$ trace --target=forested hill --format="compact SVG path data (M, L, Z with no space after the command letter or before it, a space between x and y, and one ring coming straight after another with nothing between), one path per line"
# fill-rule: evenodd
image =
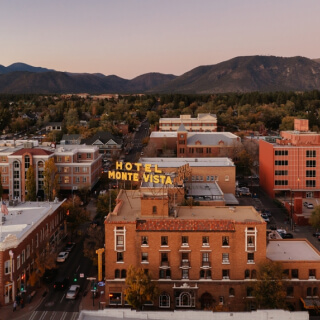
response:
M239 57L213 65L200 66L189 71L178 77L171 74L149 73L139 76L131 80L124 79L115 75L107 76L100 74L92 74L61 72L38 67L34 67L19 63L6 67L0 65L0 93L84 93L168 93L203 94L234 92L249 92L258 91L263 92L286 91L299 91L320 90L320 66L319 59L313 60L302 57L293 57L289 58L270 56L247 56Z

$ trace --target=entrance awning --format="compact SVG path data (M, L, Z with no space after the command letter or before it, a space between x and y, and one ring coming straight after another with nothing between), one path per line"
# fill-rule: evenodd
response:
M300 298L300 299L302 302L305 309L309 310L316 309L320 308L320 300L318 299L308 298L302 299L304 298Z

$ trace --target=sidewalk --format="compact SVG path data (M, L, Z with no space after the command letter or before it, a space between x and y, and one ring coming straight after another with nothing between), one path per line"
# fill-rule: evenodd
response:
M5 320L12 319L16 320L29 318L34 310L39 306L44 298L43 295L46 290L45 286L40 288L36 289L36 294L32 299L30 303L25 302L24 308L21 308L21 306L17 307L16 311L13 312L13 304L7 305L0 308L0 320Z

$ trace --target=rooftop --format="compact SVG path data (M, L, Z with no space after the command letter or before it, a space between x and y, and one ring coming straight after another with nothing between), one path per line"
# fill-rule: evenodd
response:
M230 158L203 158L178 158L140 158L139 162L143 164L151 164L152 166L156 165L160 168L178 168L188 163L190 167L225 167L230 166L234 167L235 166L233 162Z
M233 223L245 223L252 222L264 224L265 223L258 212L251 206L229 207L220 206L222 207L208 206L195 206L191 207L187 206L177 206L176 208L177 216L162 217L150 216L149 220L163 220L161 221L176 220L180 221L183 220L210 220L215 223L219 223L219 221L224 221L229 220ZM141 218L141 198L143 195L140 190L121 190L118 196L119 203L115 208L111 215L108 216L108 221L112 221L116 222L123 221L132 222L138 219L146 219L146 215ZM153 197L161 200L161 195L156 193ZM168 201L165 194L162 201ZM146 196L150 196L149 192Z
M9 244L11 248L19 243L34 229L49 215L50 215L58 209L64 201L50 202L32 202L18 203L15 207L7 205L8 211L8 215L0 214L5 217L4 225L0 225L0 250L5 250Z
M316 251L306 239L291 239L289 240L285 239L280 240L270 240L267 246L267 258L274 261L320 261L320 255L318 251Z

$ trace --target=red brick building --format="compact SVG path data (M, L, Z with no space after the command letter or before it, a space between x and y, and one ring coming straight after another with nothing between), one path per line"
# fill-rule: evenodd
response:
M260 140L259 146L260 150L259 155L259 162L260 184L267 193L272 197L278 194L290 196L293 191L295 197L310 198L318 198L320 195L319 189L320 185L320 167L318 161L320 153L320 134L308 131L308 120L295 119L295 131L284 131L280 133L280 138L264 140Z
M9 214L5 216L5 220L1 228L0 245L0 306L12 303L15 299L16 294L22 290L26 290L29 295L28 288L30 275L34 269L35 256L37 251L47 250L52 253L63 237L65 233L64 224L64 213L61 207L62 202L55 201L53 202L38 202L16 203L8 207Z

